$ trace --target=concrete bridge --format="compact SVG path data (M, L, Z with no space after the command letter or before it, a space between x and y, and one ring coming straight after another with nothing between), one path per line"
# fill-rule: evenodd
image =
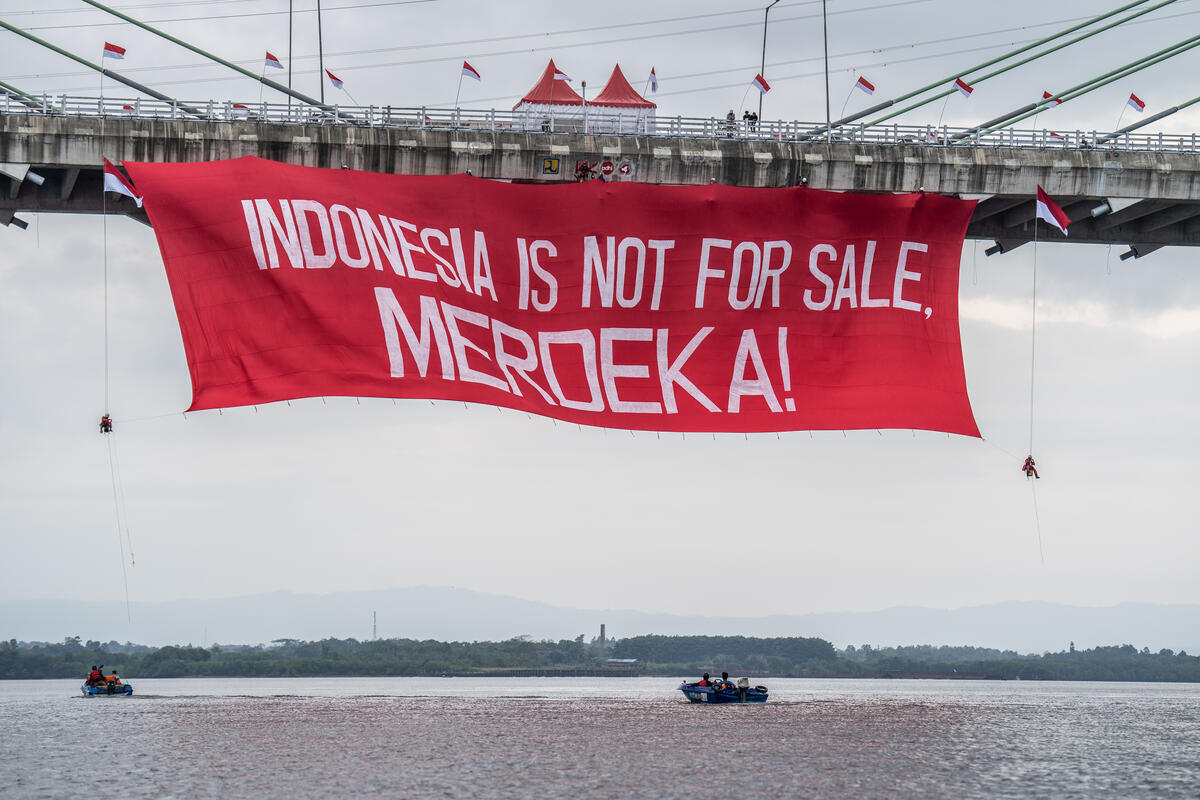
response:
M461 111L394 115L378 109L362 110L350 119L274 119L241 106L208 104L205 120L165 114L56 114L51 106L0 110L0 181L0 222L21 224L19 212L100 213L103 159L171 162L225 159L249 155L300 165L422 175L465 173L488 179L545 183L574 181L577 164L586 161L609 180L685 185L717 183L751 187L808 186L821 189L885 193L924 191L982 199L968 228L968 237L994 241L988 253L1007 252L1032 239L1036 185L1045 188L1073 219L1069 242L1126 245L1123 258L1139 257L1167 245L1200 245L1200 143L1195 136L1127 135L1096 148L1100 134L1084 132L1011 131L966 145L955 129L908 126L851 129L832 139L811 136L812 124L766 123L752 130L720 120L661 120L650 130L597 132L572 122L532 126L493 115L466 120ZM105 210L145 219L128 199L110 193ZM1043 224L1038 236L1046 241L1063 238Z

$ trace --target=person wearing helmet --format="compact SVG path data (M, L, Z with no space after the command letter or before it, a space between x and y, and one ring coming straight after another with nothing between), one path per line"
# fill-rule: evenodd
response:
M1036 479L1040 479L1040 476L1037 471L1036 464L1031 454L1025 460L1022 469L1027 477L1031 476Z

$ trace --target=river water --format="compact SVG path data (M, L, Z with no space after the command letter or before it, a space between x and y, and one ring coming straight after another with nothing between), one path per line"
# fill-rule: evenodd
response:
M672 679L510 679L327 679L136 680L132 698L81 698L78 681L0 681L0 798L572 798L1022 798L1200 798L1200 684L1154 684L766 679L772 697L765 706L689 705Z

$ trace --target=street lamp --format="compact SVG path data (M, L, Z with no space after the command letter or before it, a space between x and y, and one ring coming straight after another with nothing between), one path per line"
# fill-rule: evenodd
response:
M767 27L769 11L780 0L774 0L764 9L764 24L762 48L762 58L760 66L760 73L765 79L765 53L767 33ZM758 114L761 118L763 97L761 91L759 97Z

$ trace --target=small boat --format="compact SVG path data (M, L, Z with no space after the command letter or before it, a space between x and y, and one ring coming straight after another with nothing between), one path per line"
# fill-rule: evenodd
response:
M133 693L133 686L129 683L123 682L118 685L107 684L90 686L86 683L81 686L82 695L86 697L103 696L131 696Z
M697 683L682 683L679 688L691 703L765 703L768 698L768 689L764 686L749 687L747 679L742 678L737 687L731 682L718 680L707 686L701 686Z

